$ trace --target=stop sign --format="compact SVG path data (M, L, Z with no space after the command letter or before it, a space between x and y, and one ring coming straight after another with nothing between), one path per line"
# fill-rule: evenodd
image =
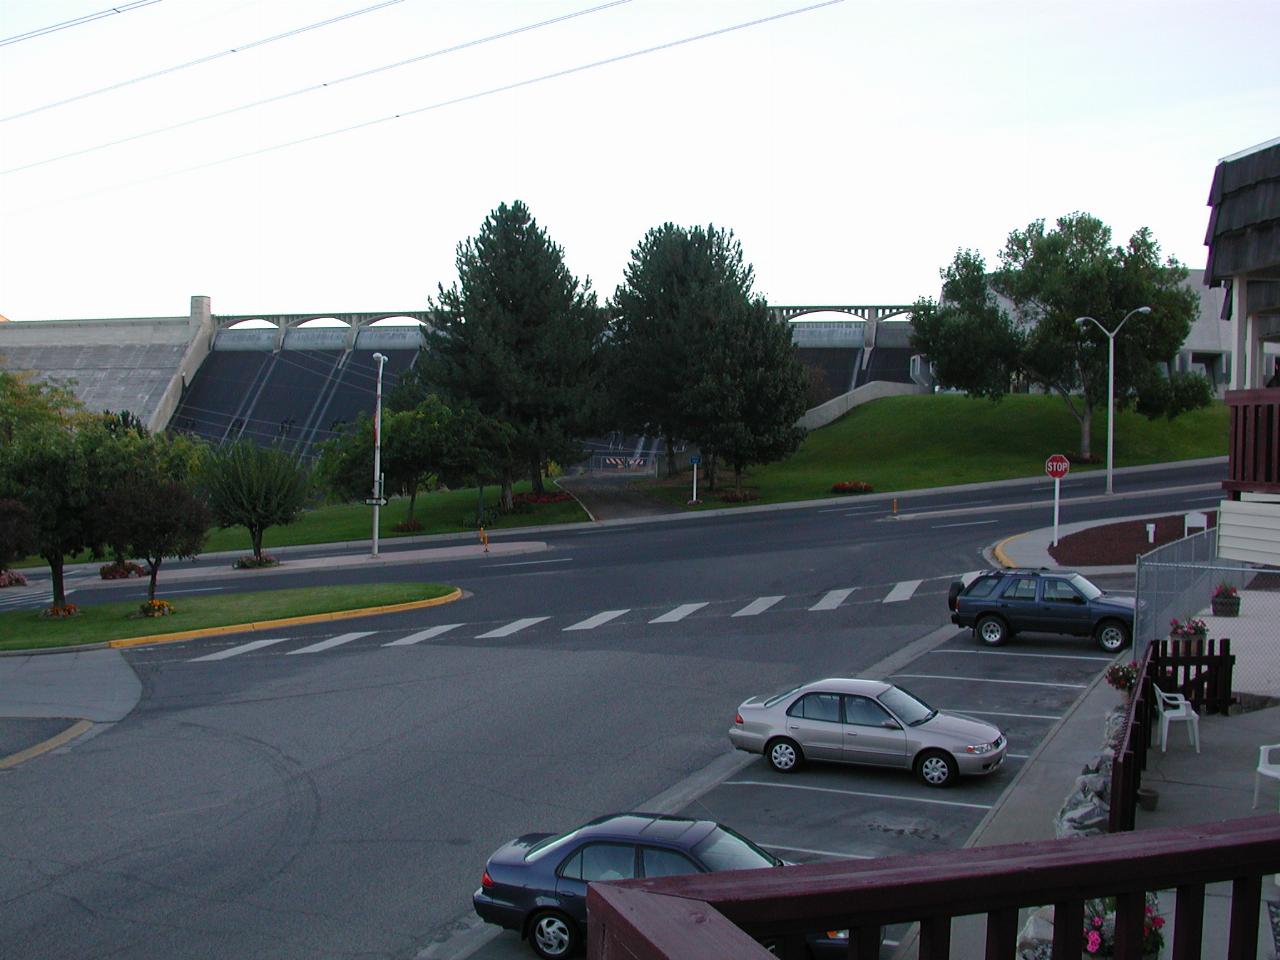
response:
M1066 455L1054 454L1047 459L1045 463L1045 473L1051 478L1056 480L1064 477L1069 473L1070 467L1070 463Z

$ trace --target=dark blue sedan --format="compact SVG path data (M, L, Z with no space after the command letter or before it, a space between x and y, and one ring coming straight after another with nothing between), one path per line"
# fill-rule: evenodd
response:
M530 833L505 844L489 858L478 890L473 894L473 905L481 919L520 933L545 960L560 960L575 953L583 942L586 919L586 895L589 882L783 866L783 862L731 829L715 822L643 813L624 813L601 817L564 834ZM833 931L811 941L811 947L819 947L816 939L844 946L844 931Z

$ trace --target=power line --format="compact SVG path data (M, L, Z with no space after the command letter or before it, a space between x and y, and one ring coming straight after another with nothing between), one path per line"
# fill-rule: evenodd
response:
M0 170L1 176L88 154L100 150L122 145L168 132L332 87L433 58L456 52L632 2L632 0L611 0L602 4L419 55L398 62L377 67L346 76L186 120L134 134L67 153L30 162L16 167Z
M809 12L844 2L844 0L821 0L823 1L765 17L732 25L714 30L492 88L375 119L195 165L186 167L120 185L131 186L173 176L194 172L355 131L368 128L398 119L468 102L635 58ZM16 172L53 160L48 160L0 171L0 175Z
M385 0L380 3L286 31L282 33L241 44L226 50L201 57L185 63L171 66L146 74L19 112L5 117L0 117L0 123L6 122L72 103L207 63L225 57L299 35L303 33L382 9L389 6L404 2L404 0Z
M124 4L101 11L33 30L26 33L0 39L0 47L17 43L26 40L49 34L110 16L123 13L160 2L160 0L135 0L135 2Z

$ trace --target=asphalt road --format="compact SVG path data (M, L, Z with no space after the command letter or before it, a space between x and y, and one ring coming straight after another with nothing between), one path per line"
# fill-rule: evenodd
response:
M143 682L143 697L132 715L103 734L0 775L0 800L7 826L0 839L0 941L15 958L414 957L446 947L468 926L469 899L487 855L504 840L529 830L566 828L603 812L634 807L723 760L731 711L746 696L823 675L855 674L944 625L947 581L982 566L981 546L1047 522L1046 482L900 498L898 520L887 500L854 500L805 508L542 532L552 549L535 557L430 563L396 568L393 575L458 583L469 595L458 603L408 614L139 649L126 655ZM1222 466L1116 477L1125 500L1089 501L1090 483L1079 483L1063 522L1201 507L1219 497L1202 484L1221 478ZM790 801L754 799L766 787L720 786L701 802L718 815L798 808ZM361 581L389 576L386 569L307 576L307 582ZM951 845L964 826L940 821L924 831ZM131 587L78 591L77 602L124 596ZM939 691L940 705L965 704L941 679ZM255 581L264 586L292 586L296 578L283 574ZM221 578L209 584L233 590L253 578ZM931 667L912 672L940 678L949 670ZM821 820L811 803L799 820ZM841 774L814 770L820 784Z

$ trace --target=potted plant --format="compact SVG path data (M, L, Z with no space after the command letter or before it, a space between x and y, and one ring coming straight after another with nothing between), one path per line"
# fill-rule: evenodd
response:
M1121 692L1127 705L1130 701L1138 676L1138 664L1135 660L1128 663L1116 663L1111 665L1106 672L1105 678L1109 685Z
M1207 638L1208 630L1206 622L1202 619L1192 617L1188 617L1181 621L1175 618L1170 621L1170 628L1169 637L1176 640L1203 640Z
M1222 581L1216 586L1211 599L1212 611L1215 616L1234 617L1238 616L1240 607L1240 598L1237 588L1227 581Z
M1114 955L1115 937L1115 918L1116 902L1114 897L1086 901L1084 921L1084 957L1110 957ZM1145 898L1142 946L1142 957L1153 958L1158 956L1164 944L1162 929L1165 922L1158 912L1159 903L1155 894L1147 893Z

